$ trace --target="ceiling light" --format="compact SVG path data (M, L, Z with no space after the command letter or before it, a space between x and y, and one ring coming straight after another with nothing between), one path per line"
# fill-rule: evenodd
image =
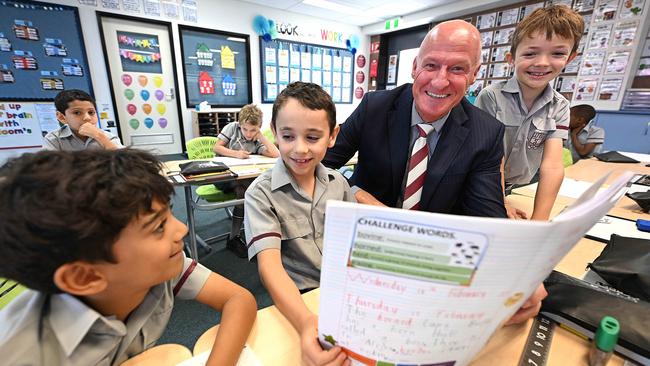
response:
M335 11L347 14L353 15L358 13L358 10L347 6L335 3L325 0L303 0L303 4L309 5L321 8Z

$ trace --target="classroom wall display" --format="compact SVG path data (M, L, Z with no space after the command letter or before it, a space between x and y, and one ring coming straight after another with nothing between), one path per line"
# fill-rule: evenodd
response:
M193 107L201 102L206 101L214 107L239 107L252 102L252 94L250 64L250 44L248 35L195 27L179 25L186 95L186 102L188 107Z
M278 39L267 41L260 37L260 48L262 87L262 103L272 103L280 92L290 83L296 81L312 82L322 86L325 91L332 96L334 102L350 104L352 100L354 71L353 60L354 55L346 49Z
M0 101L41 101L52 100L61 89L82 89L92 94L92 84L89 72L78 11L76 7L28 1L1 1L0 6Z

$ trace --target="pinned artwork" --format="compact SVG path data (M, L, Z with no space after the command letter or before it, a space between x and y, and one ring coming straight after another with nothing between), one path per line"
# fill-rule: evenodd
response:
M214 80L207 72L203 71L199 73L198 85L199 83L199 93L202 94L214 94Z
M225 74L225 75L222 82L222 86L223 94L227 96L233 96L236 94L236 90L237 86L235 82L232 77L228 74Z
M149 34L144 34L131 32L117 31L118 48L121 59L122 71L133 72L162 73L162 69L160 61L161 57L160 48L158 41L158 36Z
M134 118L129 120L129 125L135 130L137 130L140 124L138 120Z
M150 98L150 94L148 90L144 89L142 91L141 89L140 95L143 100L146 101Z
M129 104L125 107L127 107L127 111L130 115L134 115L137 111L137 107L133 104Z
M132 89L125 89L124 91L124 95L129 101L133 99L134 97L134 93Z
M364 95L364 91L362 87L358 87L356 88L355 89L355 96L357 99L361 99L363 96Z
M145 127L149 128L150 130L153 126L154 122L152 118L147 117L147 118L144 119L144 123Z
M163 79L162 77L157 75L153 77L153 80L155 87L159 88L161 87L163 83Z
M123 74L121 77L122 82L127 86L130 86L133 80L132 79L131 75L127 74Z
M232 50L227 46L221 46L221 60L222 68L225 69L235 69L235 56Z
M144 87L146 86L148 82L148 78L144 75L139 75L138 80L138 82L140 86Z
M163 118L159 118L158 121L159 126L164 129L165 128L166 128L168 124L168 120L166 118L162 117Z
M152 110L152 108L151 104L147 103L146 103L142 105L142 108L145 114L150 114Z
M196 53L197 63L199 66L212 67L214 62L213 58L213 54L208 46L204 43L199 43L197 46Z
M154 95L157 100L161 102L164 97L164 92L161 90L159 89L155 91ZM155 79L154 80L155 82Z
M160 115L164 115L166 111L166 106L165 104L159 103L156 107L157 110Z
M42 90L64 90L64 82L62 79L58 78L40 78L40 82Z
M20 20L14 20L13 30L16 37L22 39L35 41L39 41L39 34L38 29L34 27L32 21Z

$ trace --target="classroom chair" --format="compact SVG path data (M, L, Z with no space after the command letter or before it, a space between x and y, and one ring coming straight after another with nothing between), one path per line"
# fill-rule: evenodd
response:
M218 139L216 137L208 136L201 136L187 141L186 146L188 154L188 159L192 160L207 159L211 159L215 156L213 148ZM197 187L196 192L197 196L209 202L221 202L234 199L236 194L232 193L227 194L217 188L212 184Z
M2 310L7 304L21 293L27 288L13 281L1 278L0 279L0 310Z
M565 168L569 166L573 165L574 162L573 161L572 154L570 150L566 148L563 148L563 154L562 158L563 162L563 165Z

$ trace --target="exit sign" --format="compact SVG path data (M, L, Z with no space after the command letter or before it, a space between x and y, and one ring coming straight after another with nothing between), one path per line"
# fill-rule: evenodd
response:
M395 29L399 27L399 18L396 18L388 20L385 23L385 28L386 30Z

